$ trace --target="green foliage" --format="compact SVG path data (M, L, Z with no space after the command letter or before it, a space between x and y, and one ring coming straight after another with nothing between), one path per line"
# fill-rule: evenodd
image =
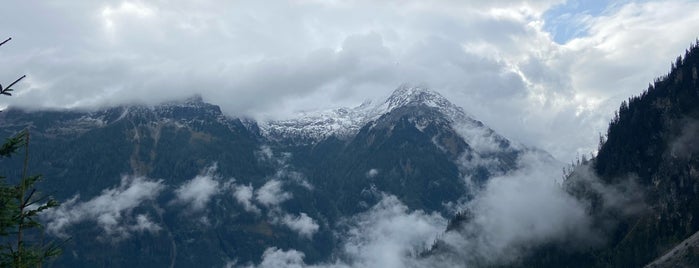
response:
M24 141L23 137L23 133L19 133L19 134L7 139L5 143L0 148L0 157L9 157L15 152L22 146Z
M38 232L43 235L41 225L37 219L38 214L45 210L58 206L58 202L50 197L41 195L34 186L41 179L41 175L28 175L29 153L29 130L24 130L9 138L0 148L0 158L9 158L23 147L25 153L21 176L16 184L8 184L5 177L0 176L0 236L5 238L1 240L7 244L0 244L0 267L40 267L45 260L57 256L61 253L60 246L54 243L45 243L41 241L37 243L30 243L31 238ZM12 87L27 76L23 75L5 88L0 85L0 94L11 97ZM12 39L10 38L0 43L0 47Z
M8 157L17 152L23 146L25 150L25 164L23 168L22 175L17 184L8 184L3 177L0 183L0 236L4 236L6 244L0 245L0 267L34 267L39 266L47 259L59 255L61 251L58 244L39 242L35 244L28 241L41 234L42 227L37 218L38 214L45 210L58 206L58 202L47 196L43 196L36 190L35 184L42 179L40 175L27 175L29 131L23 131L8 140L2 147L4 157Z

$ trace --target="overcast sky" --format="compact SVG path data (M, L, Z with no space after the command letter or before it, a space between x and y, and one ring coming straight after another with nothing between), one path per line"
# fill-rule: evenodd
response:
M357 105L366 99L379 99L403 83L426 85L440 92L474 116L509 138L547 150L563 161L570 161L576 154L594 151L597 145L598 133L606 131L607 122L621 101L642 92L653 79L668 72L671 62L695 41L699 33L699 2L686 0L624 1L543 0L539 1L492 0L457 1L359 0L215 1L211 0L103 1L27 1L4 2L0 14L0 38L13 37L12 41L0 48L0 81L5 85L24 73L29 77L16 87L16 97L1 99L0 106L17 105L29 107L95 107L135 102L154 103L201 94L205 101L220 105L227 115L266 118L287 117L295 111Z

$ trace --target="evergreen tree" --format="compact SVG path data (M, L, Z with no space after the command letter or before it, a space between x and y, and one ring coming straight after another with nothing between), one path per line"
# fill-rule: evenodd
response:
M21 176L16 184L8 184L4 177L0 175L0 236L4 237L3 242L0 246L0 267L39 267L45 260L60 254L60 249L58 245L53 243L30 243L28 237L34 236L38 233L42 235L42 227L36 218L39 213L47 209L58 206L58 202L47 196L43 196L36 191L35 184L41 179L41 175L29 175L29 130L25 129L7 140L0 148L0 158L8 158L17 153L20 149L24 148L24 156ZM11 96L12 87L27 76L23 75L5 88L0 83L0 95ZM12 39L8 38L0 44L0 47Z

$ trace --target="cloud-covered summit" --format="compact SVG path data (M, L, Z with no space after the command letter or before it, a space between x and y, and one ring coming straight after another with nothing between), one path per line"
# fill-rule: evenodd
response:
M151 2L130 0L69 3L7 3L0 12L0 31L15 39L0 49L2 82L26 73L28 77L17 88L16 97L3 99L0 106L15 105L30 107L90 107L126 103L152 103L183 98L197 92L207 101L220 105L229 115L249 115L260 118L283 118L294 111L357 105L367 98L380 98L404 82L429 85L504 135L547 150L563 160L594 150L597 132L602 131L620 101L643 90L651 78L667 72L670 59L678 55L696 38L699 16L687 11L699 8L699 3L689 0L649 1L624 1L613 4L593 3L595 12L579 13L561 7L574 6L576 1L433 1L429 3L394 1L275 1L264 4L256 1L217 2L213 1L185 1ZM571 25L584 30L562 40L555 31ZM567 13L575 20L561 20Z

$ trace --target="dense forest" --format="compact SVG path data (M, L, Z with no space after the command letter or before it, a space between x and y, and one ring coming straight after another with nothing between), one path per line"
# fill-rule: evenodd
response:
M590 202L590 212L608 237L603 246L590 248L581 252L567 249L565 245L551 244L540 248L516 265L526 267L641 267L648 264L699 231L699 218L696 214L699 209L699 131L699 77L698 73L699 59L699 41L689 48L683 56L677 58L668 74L657 79L641 94L623 102L611 121L606 135L600 137L599 151L591 161L583 161L573 169L564 185L569 192ZM605 209L604 199L585 185L586 170L591 168L605 185L622 185L631 180L637 186L620 192L619 198L628 198L632 196L643 196L634 204L629 204L641 209L628 214L623 208ZM699 250L687 250L680 256L675 256L678 262L671 265L685 265L690 267L699 265ZM695 248L686 241L684 246Z

